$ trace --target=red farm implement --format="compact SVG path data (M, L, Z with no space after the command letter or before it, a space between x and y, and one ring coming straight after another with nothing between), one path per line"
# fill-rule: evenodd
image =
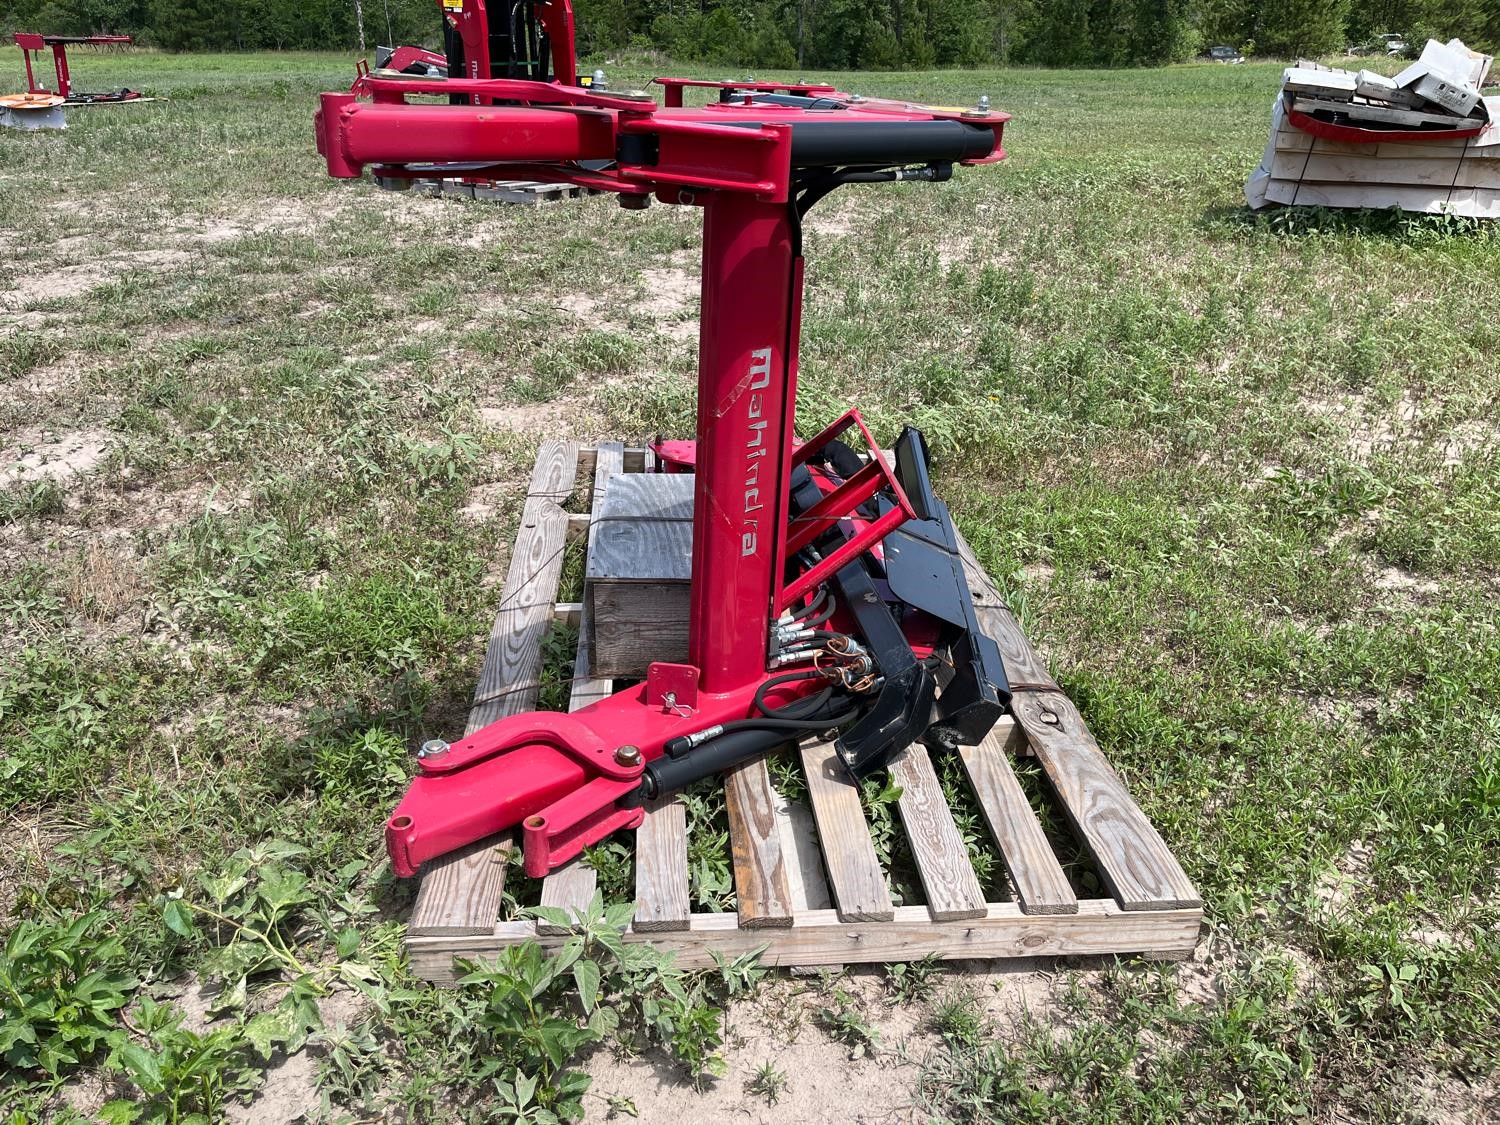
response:
M129 46L132 42L131 36L57 36L26 33L15 33L14 40L23 53L29 94L38 95L54 94L72 105L103 104L136 100L140 98L139 92L128 89L97 93L82 92L75 89L67 55L68 48L81 46L90 48L117 49ZM51 53L57 88L49 89L38 75L41 53L49 49Z

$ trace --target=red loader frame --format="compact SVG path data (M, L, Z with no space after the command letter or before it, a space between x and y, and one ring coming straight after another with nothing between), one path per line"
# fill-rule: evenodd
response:
M933 108L844 94L825 86L666 81L668 108L642 93L598 93L564 82L494 79L419 80L363 74L351 93L325 93L316 119L318 146L333 177L354 178L369 166L383 187L433 174L433 165L463 165L463 175L568 182L618 193L621 205L635 210L655 201L704 209L697 441L670 443L670 460L697 473L688 662L652 664L645 681L573 714L542 712L505 718L459 742L424 746L418 775L385 829L396 873L409 877L427 860L520 824L527 874L541 876L615 830L640 824L644 801L812 731L843 729L836 746L852 771L869 769L918 737L949 745L981 739L1010 698L997 649L977 632L944 508L929 495L921 435L903 430L893 470L854 410L805 445L793 437L802 292L801 217L822 196L843 183L946 179L955 165L1001 161L1004 113ZM956 591L896 566L923 547L933 574L951 565ZM557 28L551 39L558 74L572 73L571 38ZM681 104L689 85L718 89L720 101L697 108ZM412 103L422 95L448 95L459 104ZM482 20L482 5L464 0L463 17ZM860 457L834 439L856 433ZM934 703L934 678L955 677Z
M35 94L55 94L74 104L83 104L134 100L140 97L139 92L127 89L108 93L77 93L73 90L71 74L67 58L67 47L71 45L100 46L129 46L132 42L131 36L54 36L17 32L13 38L23 54L29 92ZM55 91L48 89L36 76L33 65L33 57L49 47L52 53L57 86Z

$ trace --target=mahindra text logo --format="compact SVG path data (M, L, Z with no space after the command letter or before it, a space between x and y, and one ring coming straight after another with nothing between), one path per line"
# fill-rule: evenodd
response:
M769 452L765 444L765 432L769 422L764 418L765 396L761 393L770 383L772 349L764 348L751 352L748 421L748 433L746 442L742 546L742 557L754 556L758 551L758 538L762 516L756 514L762 511L760 479L762 461Z

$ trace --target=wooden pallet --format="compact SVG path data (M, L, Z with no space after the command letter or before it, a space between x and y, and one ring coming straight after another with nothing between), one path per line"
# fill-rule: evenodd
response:
M1194 949L1202 913L1200 895L1125 787L965 543L964 559L981 624L1001 647L1015 692L1013 710L981 745L961 749L961 760L1015 890L1015 901L986 902L926 748L913 745L889 767L901 793L897 808L928 901L922 906L893 906L857 790L846 778L826 742L798 747L820 846L792 833L764 760L742 765L724 777L738 912L694 913L690 903L685 810L675 798L656 803L635 835L635 919L627 938L675 951L683 966L711 965L713 951L730 956L761 948L763 962L780 965L829 965L914 959L1123 954L1180 957ZM609 475L649 469L649 453L609 442L592 447L550 440L539 451L466 733L537 705L544 636L558 618L582 626L570 707L576 710L613 692L613 682L588 678L586 606L555 601L568 540L588 537ZM512 837L505 833L426 865L405 942L414 972L430 981L450 983L455 956L475 958L530 939L555 947L568 931L544 922L500 919ZM1112 897L1078 899L1011 765L1017 754L1034 755ZM541 904L572 909L586 905L596 891L595 873L576 861L542 881ZM576 491L580 472L592 480L592 514L569 514L562 505ZM807 883L826 878L831 907L809 908Z
M526 181L494 181L482 184L468 183L458 179L413 181L422 191L431 196L452 195L476 200L526 205L532 205L598 194L597 189L585 188L573 184Z

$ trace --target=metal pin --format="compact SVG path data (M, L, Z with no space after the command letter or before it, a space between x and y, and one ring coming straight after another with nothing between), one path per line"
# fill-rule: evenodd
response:
M424 742L417 752L418 759L428 759L440 756L448 752L451 744L439 739L432 739Z

